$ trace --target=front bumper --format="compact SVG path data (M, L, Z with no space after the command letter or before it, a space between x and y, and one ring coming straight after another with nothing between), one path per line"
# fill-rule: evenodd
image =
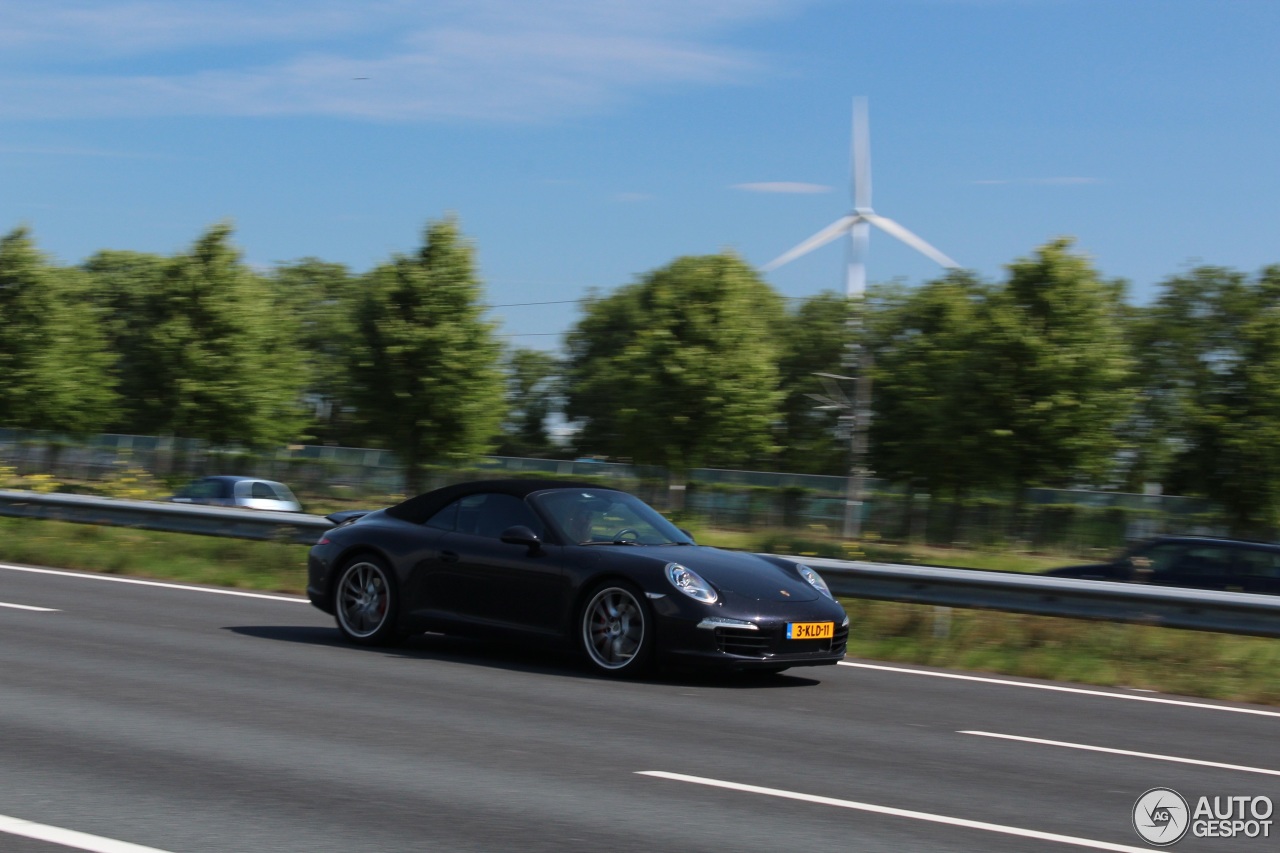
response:
M750 669L828 665L836 664L845 657L849 631L847 617L837 604L833 610L830 602L814 602L813 606L801 608L787 618L729 617L718 615L678 613L659 614L657 627L658 655L672 662L731 669ZM785 635L788 621L834 621L834 632L832 638L792 640ZM721 623L726 620L749 622L752 626Z

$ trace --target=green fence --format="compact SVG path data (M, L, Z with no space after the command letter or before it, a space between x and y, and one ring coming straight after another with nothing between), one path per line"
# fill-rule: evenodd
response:
M1219 512L1204 499L1078 490L1029 489L1016 506L1009 495L976 495L959 502L938 499L870 478L861 510L863 535L889 541L997 546L1013 542L1034 548L1111 549L1129 540L1168 532L1218 534L1225 532ZM36 474L69 481L90 483L118 478L125 469L145 471L171 485L208 474L240 474L284 481L300 493L317 497L389 499L403 494L403 477L396 454L382 449L295 445L263 453L171 437L103 435L79 442L41 432L0 430L0 463L19 477ZM665 469L597 461L485 457L466 467L442 466L429 471L428 482L433 487L464 479L517 476L587 479L631 490L656 506L714 527L748 530L778 528L837 538L843 527L847 479L840 477L737 470L693 469L682 482L673 482Z

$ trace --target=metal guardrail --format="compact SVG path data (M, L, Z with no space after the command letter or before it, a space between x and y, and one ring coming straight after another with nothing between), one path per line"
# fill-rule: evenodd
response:
M792 556L819 570L835 595L912 603L1120 622L1268 637L1280 637L1280 596L1161 587L1114 582L1055 578L1037 575L934 567L897 565ZM0 516L44 519L175 532L310 544L333 525L325 518L312 515L20 491L0 490Z
M259 511L222 507L119 499L67 494L43 494L26 491L0 490L0 516L42 519L183 533L308 544L314 544L322 532L334 526L323 517L298 513Z
M805 557L805 564L819 570L834 594L850 597L1098 620L1267 637L1280 637L1280 596L1247 593L1167 587L1118 582L1060 578L1006 572L857 562Z

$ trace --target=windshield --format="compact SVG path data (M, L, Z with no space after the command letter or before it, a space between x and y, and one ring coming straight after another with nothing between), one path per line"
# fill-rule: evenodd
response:
M661 545L668 544L693 544L690 538L655 510L637 498L623 492L583 489L564 489L535 495L531 499L550 521L564 541L579 544Z

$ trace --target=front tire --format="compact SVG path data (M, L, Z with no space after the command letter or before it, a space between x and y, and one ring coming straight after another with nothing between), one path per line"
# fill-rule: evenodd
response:
M393 574L383 561L373 556L359 556L347 563L340 573L335 593L335 615L339 631L348 641L363 645L384 645L394 643L399 637L396 615L398 604L398 593Z
M621 581L612 581L596 587L588 597L580 617L580 640L589 663L600 673L614 677L630 677L643 672L649 667L654 640L653 619L643 593L631 585Z

